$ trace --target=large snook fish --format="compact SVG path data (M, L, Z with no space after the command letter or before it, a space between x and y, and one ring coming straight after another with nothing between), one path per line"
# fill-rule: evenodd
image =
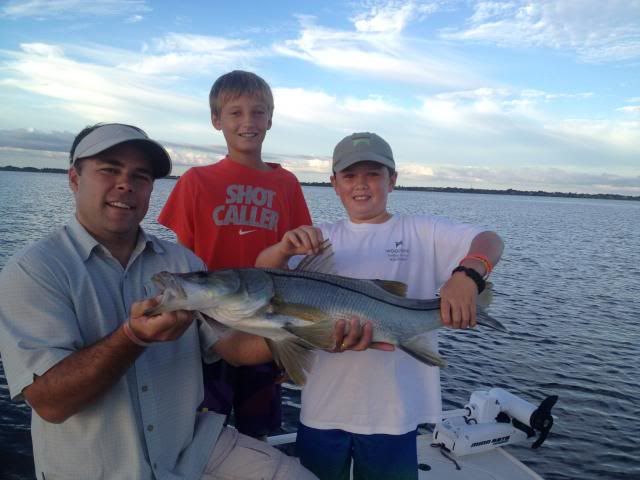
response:
M322 263L309 256L297 270L246 268L177 274L162 272L154 275L153 280L163 294L159 305L144 313L150 315L182 309L200 312L209 322L219 322L234 329L265 337L276 361L296 384L304 384L306 379L304 371L311 371L311 350L315 348L334 349L333 331L338 320L355 316L373 323L373 341L390 343L419 360L431 365L444 366L445 362L438 354L430 350L420 334L442 327L439 313L441 301L437 298L425 300L405 298L406 286L399 282L355 279L324 273L300 270ZM506 332L503 325L489 316L478 305L477 322Z

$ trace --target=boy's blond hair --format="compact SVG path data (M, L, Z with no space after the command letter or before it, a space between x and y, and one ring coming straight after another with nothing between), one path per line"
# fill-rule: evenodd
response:
M248 95L260 97L267 105L271 116L275 107L271 89L265 80L254 73L240 70L235 70L219 77L215 82L210 90L209 99L211 114L219 117L223 104L227 101L242 95Z

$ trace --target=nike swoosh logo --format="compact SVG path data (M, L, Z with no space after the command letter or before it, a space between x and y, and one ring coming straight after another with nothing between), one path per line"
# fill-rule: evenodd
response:
M244 230L240 229L239 231L239 235L242 236L256 231L255 229L251 230Z

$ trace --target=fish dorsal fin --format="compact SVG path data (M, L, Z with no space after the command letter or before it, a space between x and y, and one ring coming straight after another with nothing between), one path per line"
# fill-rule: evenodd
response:
M407 293L407 286L405 283L397 281L381 280L371 280L371 281L386 291L397 296L406 297Z
M330 240L326 239L321 244L319 254L308 255L303 258L294 270L300 272L315 272L329 274L334 274L335 272L334 257L333 259L334 254Z

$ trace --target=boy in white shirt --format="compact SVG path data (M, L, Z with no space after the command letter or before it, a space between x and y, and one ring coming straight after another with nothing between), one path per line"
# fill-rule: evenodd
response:
M334 247L336 273L353 278L394 280L408 284L407 296L413 298L434 298L440 289L442 325L454 328L475 327L476 297L484 287L484 281L502 255L503 243L498 235L480 228L429 215L393 215L387 211L387 197L395 186L397 175L390 145L375 133L353 133L339 142L334 150L332 184L350 218L318 227L304 226L287 232L281 242L263 251L257 259L256 266L285 268L291 256L316 252L322 240L328 238ZM438 422L442 407L439 368L424 365L398 349L392 352L369 350L364 352L346 351L339 355L318 351L312 371L302 392L301 426L298 432L297 451L302 464L323 480L348 479L352 460L354 479L417 480L416 428L418 424ZM427 333L433 350L437 352L437 333Z

